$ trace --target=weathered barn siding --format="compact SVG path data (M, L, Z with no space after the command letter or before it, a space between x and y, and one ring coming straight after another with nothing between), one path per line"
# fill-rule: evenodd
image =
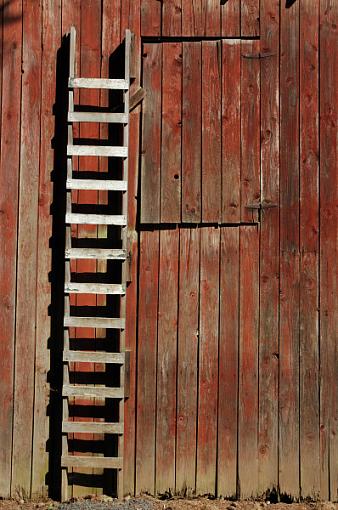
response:
M56 89L56 76L67 76L67 59L61 49L63 37L74 24L78 34L78 75L108 76L109 56L118 47L128 26L137 36L136 83L142 82L148 93L143 104L131 113L130 190L129 216L132 258L132 280L127 293L127 343L131 351L130 397L125 404L125 492L196 492L245 497L278 488L282 494L337 499L337 351L336 346L337 290L335 272L337 253L337 152L336 133L337 107L337 2L333 0L162 0L1 0L1 44L0 263L0 496L43 493L46 483L57 482L58 466L48 465L48 450L57 459L57 436L51 434L48 417L59 398L60 382L55 379L55 365L47 381L51 351L54 366L58 361L57 335L58 279L62 278L57 259L62 257L62 192L55 176L62 166L62 123L65 114L61 88ZM260 200L279 205L261 212L261 224L247 225L259 215L245 206ZM80 102L105 105L107 97L81 91ZM108 200L104 193L79 192L82 203ZM81 136L97 137L97 127L87 128ZM247 59L242 56L261 52L261 59ZM90 229L86 235L104 234ZM78 305L90 304L87 296Z

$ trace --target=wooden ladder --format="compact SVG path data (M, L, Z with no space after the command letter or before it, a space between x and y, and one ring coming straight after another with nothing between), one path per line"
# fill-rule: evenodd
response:
M70 34L69 87L67 166L67 174L66 187L67 191L66 214L65 287L63 371L62 450L61 464L62 472L62 500L68 500L69 472L70 468L108 469L117 470L117 497L123 497L124 399L128 397L128 353L125 349L125 333L126 287L128 279L127 215L128 203L128 146L131 31L126 31L124 50L125 70L123 79L83 78L75 78L75 57L76 31L72 26ZM105 190L120 193L121 215L96 214L85 214L73 212L72 197L72 190ZM71 264L72 259L116 260L122 263L120 283L106 283L78 282L72 277ZM118 352L71 350L69 328L102 328L106 330L113 329L118 332L119 342ZM76 294L115 295L119 296L119 317L115 318L101 317L94 314L90 318L71 315L70 297L72 293ZM82 122L110 123L119 124L122 135L122 146L87 145L75 144L73 140L73 124ZM117 422L95 421L71 421L69 417L70 404L74 402L74 398L95 399L117 399L118 417ZM73 173L73 158L79 156L94 156L104 158L119 158L122 166L122 179L118 180L86 179L76 178L77 171ZM80 106L74 108L74 92L76 88L119 90L123 98L122 112L82 111ZM69 434L109 434L117 436L117 455L113 457L85 455L77 455L69 451ZM120 230L121 235L117 247L108 248L96 247L79 247L72 238L71 225L111 225ZM114 364L119 372L119 387L73 383L74 366L69 363L87 363Z

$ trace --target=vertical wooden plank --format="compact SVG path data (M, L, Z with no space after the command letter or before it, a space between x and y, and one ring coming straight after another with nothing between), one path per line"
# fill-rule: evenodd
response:
M220 317L219 362L219 388L218 411L218 444L217 467L217 497L236 497L237 487L237 456L238 392L238 372L239 306L239 227L226 227L221 229L220 276Z
M279 207L265 209L261 218L260 241L260 331L259 354L259 430L258 445L259 467L259 494L276 489L278 485L278 391L279 335L278 327L279 313ZM279 0L261 0L261 52L273 55L261 60L261 172L262 202L267 203L279 204L279 14L280 4Z
M240 20L240 15L241 9L240 0L228 0L221 5L221 33L223 37L239 37L241 33Z
M156 444L156 494L175 491L175 453L176 431L176 384L177 362L177 332L178 310L178 271L179 249L179 229L160 230L159 292L158 331L157 373Z
M135 491L135 453L136 431L136 387L137 317L137 295L138 287L137 283L138 265L138 235L136 231L138 186L140 119L141 106L138 106L130 115L129 130L130 128L129 143L128 212L128 222L131 257L131 281L128 286L127 290L126 313L127 320L126 331L126 348L130 350L130 386L129 397L125 403L125 425L124 429L125 435L124 464L124 493L133 495ZM136 0L130 3L129 18L129 26L134 36L134 60L133 64L136 78L131 93L140 85L141 65L141 41L140 32L141 28L140 5L140 0Z
M181 36L182 30L182 0L162 0L162 36Z
M244 222L256 221L258 217L257 211L247 208L247 207L260 201L260 64L258 58L249 58L257 55L260 50L260 46L259 41L242 41L241 46L242 59L241 66L241 140L246 140L241 145L241 220Z
M182 0L182 36L194 36L203 35L204 32L203 29L202 4L203 0Z
M199 390L198 413L197 459L196 490L197 494L215 494L216 488L217 421L218 383L219 318L219 262L220 240L220 229L212 227L204 227L201 232L200 279L200 310L199 341Z
M288 8L282 10L281 21L280 102L281 113L280 122L280 279L280 368L279 389L280 393L279 408L279 483L281 493L291 494L294 498L299 495L299 3L295 2Z
M141 36L161 36L161 17L162 3L157 0L141 0Z
M15 301L16 279L17 222L18 208L19 157L20 123L21 81L22 37L22 0L18 0L6 5L3 14L4 18L14 18L14 23L3 24L3 71L1 125L1 146L0 179L7 184L2 187L0 197L0 238L7 241L1 244L0 271L0 318L1 322L0 343L0 363L1 381L0 404L2 411L0 417L0 442L3 446L0 450L0 494L5 497L10 497L10 487L12 452L13 399L14 383L13 379L15 339Z
M201 77L201 43L197 42L185 42L183 45L183 75L182 108L182 222L196 223L201 220Z
M182 115L182 43L164 43L163 48L162 98L162 129L161 152L161 223L176 223L180 222L181 216L181 137Z
M13 440L12 481L12 494L19 488L30 495L31 484L32 438L33 430L35 333L37 238L38 188L39 176L40 136L41 67L41 3L23 1L23 68L21 114L19 205L18 246L16 305L16 338L14 378L14 417ZM28 308L27 302L32 303Z
M221 15L220 0L202 0L202 11L203 25L204 29L202 34L198 35L211 36L219 36L221 32Z
M259 36L260 32L260 0L241 0L241 35L246 37L250 37Z
M159 231L141 231L140 238L139 254L140 258L139 267L139 293L138 324L137 405L136 467L136 494L138 495L144 492L155 493L155 434L156 412L156 381L157 337L158 294L159 250Z
M238 485L241 499L257 495L258 481L257 443L258 431L258 338L259 316L259 232L257 228L248 226L242 226L240 232L240 290L239 345L239 393L238 446Z
M321 0L320 5L320 94L319 98L320 114L320 474L321 498L337 500L337 485L338 481L337 464L337 391L336 387L337 371L336 327L337 323L337 281L335 274L337 255L336 235L337 231L337 218L335 211L337 200L337 152L336 133L337 111L337 58L329 58L336 50L336 25L338 5L332 0Z
M142 156L141 163L141 222L146 223L159 223L160 219L161 179L161 116L162 90L161 86L162 74L162 44L144 44L143 49L143 88L145 89L146 95L142 105L142 148L141 152Z
M211 41L203 41L202 44L202 222L219 222L221 218L221 191L222 187L221 178L221 80L220 43Z
M318 256L319 204L319 167L318 163L319 141L318 97L318 50L319 6L309 0L305 0L300 5L300 426L300 476L301 496L317 499L320 491L320 473L316 466L319 466L319 393L318 308Z
M42 8L42 74L43 78L41 86L41 127L40 160L38 199L38 245L36 270L37 278L36 333L35 372L35 386L32 455L32 496L46 494L45 476L48 470L48 457L46 448L49 432L47 413L47 407L49 399L49 387L47 379L47 373L49 369L49 352L46 347L50 332L50 321L48 308L51 301L51 290L48 276L51 269L51 254L48 243L52 233L50 210L52 199L51 173L53 169L54 156L50 142L54 134L54 119L51 113L55 102L56 64L56 54L60 44L61 34L61 1L44 0Z
M241 155L241 122L240 118L241 84L241 43L237 40L223 40L222 43L222 222L227 223L236 223L240 221L240 203Z
M200 244L200 229L180 229L180 255L179 278L179 309L178 332L177 417L176 469L176 493L184 495L192 495L195 491L197 415L198 351L199 305L199 266Z

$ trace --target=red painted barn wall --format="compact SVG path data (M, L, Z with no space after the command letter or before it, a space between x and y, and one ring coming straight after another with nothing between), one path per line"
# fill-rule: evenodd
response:
M336 43L337 3L333 0L228 0L224 5L218 0L9 0L1 0L0 163L0 381L0 496L44 493L48 468L48 420L51 319L52 217L54 154L57 52L71 25L76 25L78 36L78 73L107 76L109 56L121 41L127 26L136 34L139 55L141 51L140 37L254 38L254 43L247 42L245 51L262 55L250 63L259 79L253 92L250 74L243 66L243 47L236 58L229 43L201 42L201 51L185 39L181 56L179 40L164 49L147 39L143 48L143 77L148 64L154 80L143 85L151 89L143 103L142 151L139 147L141 106L131 114L130 181L129 221L132 234L132 281L128 290L127 342L131 350L131 389L125 412L125 493L196 491L226 496L260 494L273 487L294 497L337 498L337 437L335 328L337 297L335 272L336 250L337 161L336 156L337 61L334 57ZM258 226L234 226L250 220L247 210L228 206L257 187L258 198L278 205L265 211ZM206 75L217 76L220 54L230 65L221 83L204 81L198 85L205 109L189 111L196 78L203 68ZM223 102L219 119L208 118L235 79L241 73L243 86L233 93L233 101ZM170 74L173 58L183 78L168 84L162 79L164 70ZM259 99L252 127L246 124L251 110L250 93ZM247 174L231 172L225 154L230 154L234 169L247 160ZM172 167L181 169L166 202ZM210 151L202 161L196 156L194 142ZM170 103L173 92L184 99L172 109ZM201 133L195 126L204 121L214 128ZM157 149L155 122L163 128ZM151 123L144 123L149 107L154 109ZM137 83L141 77L141 59L137 59ZM141 183L139 188L139 153L142 152ZM153 169L153 175L144 174L142 164ZM180 124L182 113L192 122ZM174 222L170 229L160 222ZM137 228L139 219L148 224ZM223 136L227 128L233 137Z

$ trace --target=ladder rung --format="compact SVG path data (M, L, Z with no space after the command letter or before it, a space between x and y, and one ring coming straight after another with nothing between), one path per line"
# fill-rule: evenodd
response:
M70 362L90 362L97 363L118 364L123 365L125 360L125 356L124 353L120 353L98 352L78 351L64 350L63 355L63 360Z
M125 260L127 256L126 250L118 249L107 249L85 248L70 248L65 250L65 257L71 259L90 259L121 260Z
M65 285L65 291L66 293L103 294L107 294L114 295L112 294L122 295L126 293L125 285L117 284L104 284L88 283L66 282Z
M123 329L125 328L125 318L112 318L90 317L85 317L65 316L64 321L64 327L77 327L100 328Z
M128 85L128 81L124 79L115 79L93 78L69 78L69 88L79 88L102 89L128 90L129 86Z
M120 113L91 112L68 112L68 122L87 122L110 123L117 123L128 124L128 114Z
M108 215L90 214L70 213L66 213L66 223L69 224L83 224L83 225L87 224L100 225L110 225L125 226L127 222L125 215Z
M126 158L128 155L128 147L120 146L102 146L80 145L67 145L67 156L86 156L109 157L119 157Z
M62 425L62 429L63 433L86 433L109 434L117 434L121 435L124 431L124 427L122 423L93 422L74 422L64 421Z
M64 384L62 394L66 397L86 397L101 398L124 399L124 388L122 387L116 388L100 386L78 385Z
M123 465L123 459L119 457L105 457L83 456L63 455L61 458L61 463L62 467L92 468L111 469L122 469Z
M127 181L112 180L80 179L67 179L66 184L67 189L84 190L97 190L120 191L127 191Z

